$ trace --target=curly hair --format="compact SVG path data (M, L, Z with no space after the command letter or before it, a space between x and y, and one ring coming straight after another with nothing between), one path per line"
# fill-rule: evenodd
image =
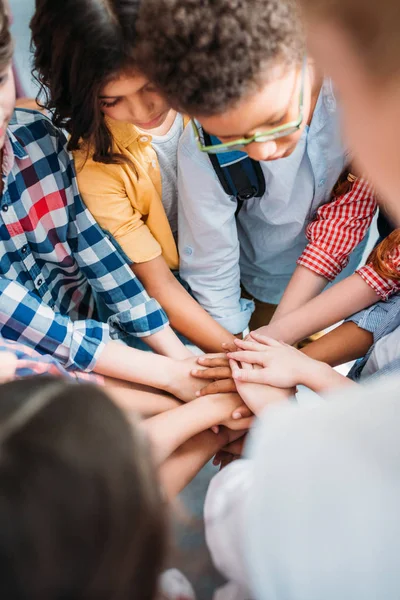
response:
M218 114L235 105L242 99L256 90L268 80L269 68L279 62L288 67L300 62L304 53L304 42L302 26L294 0L145 0L140 7L136 30L137 35L135 56L139 67L157 86L175 108L192 115L200 114L206 116Z
M38 97L38 103L51 111L54 124L58 127L65 128L70 134L68 150L78 150L82 139L94 150L92 158L96 161L106 163L117 163L126 162L125 158L113 152L111 135L106 125L99 104L98 97L103 86L122 71L135 68L132 48L135 37L135 24L140 0L36 0L36 10L31 22L32 42L34 53L34 70L41 87Z

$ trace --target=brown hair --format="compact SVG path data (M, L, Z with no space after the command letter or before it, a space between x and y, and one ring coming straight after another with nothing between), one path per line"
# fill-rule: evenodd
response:
M393 263L393 259L396 255L400 247L400 229L396 229L378 245L375 248L371 253L368 259L368 262L372 263L373 268L381 277L391 279L395 281L400 281L400 273L397 267Z
M349 34L360 55L374 75L380 77L389 77L400 72L400 0L299 0L306 13L313 21L322 19L338 25Z
M4 2L3 0L0 0L0 70L4 70L8 66L9 66L12 59L13 53L13 44L9 28L9 19Z
M59 379L36 377L0 385L0 597L6 599L40 598L46 600L72 599L77 600L153 600L164 557L165 543L164 511L146 444L139 431L132 428L121 412L101 389L90 385L68 383Z
M34 66L41 89L37 99L41 104L52 112L54 125L64 128L70 133L68 150L77 150L82 139L93 149L93 159L98 162L109 163L127 162L125 158L113 151L112 137L105 123L98 97L103 86L122 72L132 70L135 64L132 54L132 48L135 38L135 24L139 0L36 0L36 11L31 21L32 41L34 53Z
M268 80L272 68L278 61L284 68L300 64L305 51L302 27L294 0L144 0L141 5L137 25L136 57L140 68L160 89L174 107L191 115L219 115L259 89Z

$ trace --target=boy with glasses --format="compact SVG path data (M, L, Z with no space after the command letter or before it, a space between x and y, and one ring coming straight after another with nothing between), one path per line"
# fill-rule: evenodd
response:
M186 129L181 142L179 158L179 245L182 277L187 281L198 300L221 325L236 334L250 327L255 329L292 311L320 293L328 282L334 280L346 265L353 250L358 246L348 272L353 273L361 255L360 243L368 230L376 208L374 194L363 178L350 178L342 193L331 194L338 179L348 166L349 156L341 140L338 108L331 81L322 77L311 57L306 57L301 23L294 3L275 0L197 2L193 0L150 0L142 5L138 22L137 58L142 68L161 89L172 104L194 118L193 126ZM244 152L260 165L265 185L263 196L246 199L238 212L235 199L224 190L213 168L212 155L229 152ZM386 282L373 287L361 268L357 277L370 305L387 293ZM347 315L364 306L350 307L346 297ZM219 139L213 145L207 144L208 134ZM253 298L257 308L250 322Z

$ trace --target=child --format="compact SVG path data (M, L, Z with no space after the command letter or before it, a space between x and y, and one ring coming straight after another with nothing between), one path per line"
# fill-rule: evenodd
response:
M340 135L339 111L330 80L324 79L311 57L306 57L301 22L294 2L275 0L205 2L199 3L194 0L151 0L141 4L138 20L137 60L139 65L174 105L196 119L194 128L187 128L182 137L178 165L181 273L202 305L223 325L235 333L245 330L250 318L249 298L256 298L256 312L250 323L251 329L268 324L279 302L278 316L293 310L321 292L327 282L335 279L347 263L349 255L366 234L375 210L375 195L363 178L354 179L348 191L332 199L332 190L349 160ZM247 155L260 163L266 191L242 202L238 212L236 200L224 190L213 166L216 161L208 153L228 151L233 163ZM211 146L204 140L204 132L217 137L221 143ZM377 293L361 280L361 287L370 291L371 302L379 300ZM347 315L355 311L345 298ZM350 273L361 258L359 253ZM240 282L244 290L240 302Z
M68 147L74 151L79 188L86 204L108 237L112 236L122 249L127 263L142 282L147 292L157 300L166 312L173 327L196 345L207 351L219 351L222 343L234 337L211 319L173 275L179 265L176 243L178 236L176 174L178 141L183 131L185 120L171 108L157 90L137 68L133 55L137 2L112 2L106 4L89 0L68 0L58 3L48 0L39 0L31 26L35 51L35 66L48 101L44 104L52 111L55 125L68 129L70 136Z
M13 115L15 93L12 72L12 43L3 5L0 1L0 144L3 175L0 184L0 244L1 248L0 281L0 334L7 339L21 342L42 354L49 354L68 370L94 371L114 378L153 385L187 400L194 398L195 388L189 373L193 360L181 361L191 355L169 327L166 315L156 300L150 299L111 241L105 238L91 215L83 205L77 189L73 166L67 151L65 136L53 127L47 118L37 112L17 110ZM174 358L145 355L113 340L140 336L157 352ZM112 314L107 324L97 321L93 291L101 298Z
M0 592L1 598L74 598L104 600L137 598L156 599L157 581L166 562L167 546L167 515L165 499L174 497L200 467L218 449L239 435L222 430L217 436L208 430L185 444L185 436L177 436L178 422L174 422L175 411L169 411L172 428L161 433L156 418L139 423L135 420L129 422L99 387L72 383L47 377L9 382L0 386L0 442L1 448L0 471L2 536L1 541L2 565ZM177 594L166 598L187 598L186 593Z
M310 334L332 325L346 318L350 307L356 312L376 302L375 292L382 300L387 301L391 294L400 291L400 230L395 230L381 242L371 254L367 264L346 280L339 283L297 309L273 321L270 325L259 329L258 333L282 340L288 343L295 343ZM360 284L360 276L363 281L368 284L368 289Z

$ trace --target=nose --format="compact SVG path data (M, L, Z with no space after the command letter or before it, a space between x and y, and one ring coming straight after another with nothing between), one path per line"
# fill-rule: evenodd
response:
M256 142L249 144L245 149L250 158L256 161L266 161L270 159L274 156L277 151L277 145L275 141L270 141L266 142L261 142L263 143Z
M148 99L146 100L135 97L134 101L130 102L130 113L133 121L145 123L151 120L155 115L153 114L154 110L154 105L152 101Z

